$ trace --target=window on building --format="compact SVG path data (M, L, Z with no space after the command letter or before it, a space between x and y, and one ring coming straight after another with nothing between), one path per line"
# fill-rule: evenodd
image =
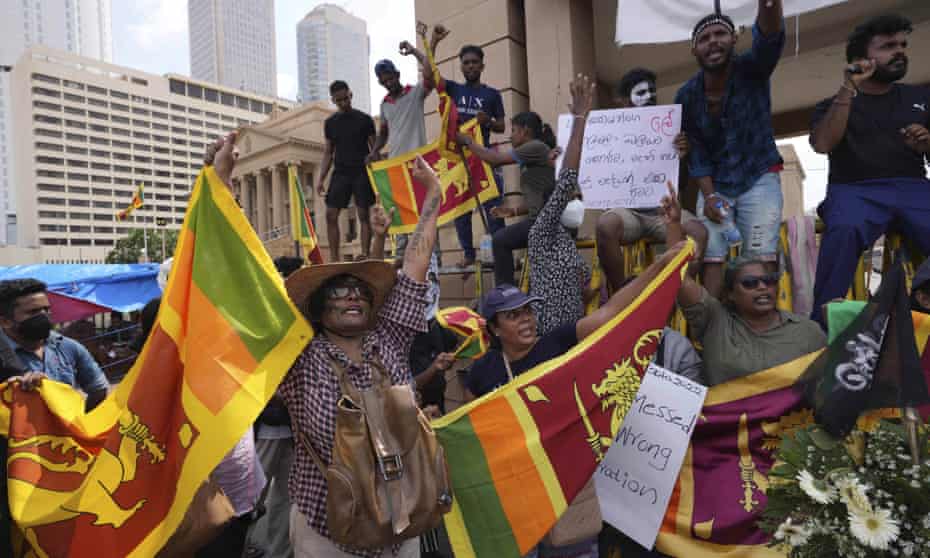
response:
M129 99L129 94L127 93L115 90L110 90L110 95L115 98L121 99L125 99L123 100Z

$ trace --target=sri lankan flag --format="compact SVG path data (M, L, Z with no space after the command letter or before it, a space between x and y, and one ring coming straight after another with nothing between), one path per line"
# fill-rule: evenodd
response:
M464 160L458 155L447 157L442 154L440 147L440 139L419 149L367 166L371 184L386 210L395 208L390 229L391 234L408 233L415 229L426 195L426 187L413 178L412 171L417 156L421 156L438 174L442 191L438 224L442 225L476 208L475 196L482 203L498 196L498 191L491 167L469 152ZM476 143L483 142L480 128L474 119L462 126L462 132L470 135ZM469 185L469 172L472 181Z
M450 307L439 310L436 314L436 319L439 325L451 331L461 338L462 342L455 351L454 356L459 359L478 359L486 353L490 344L489 336L484 329L485 321L482 317L468 307Z
M766 490L769 485L768 474L772 467L781 436L812 423L814 418L794 384L821 352L817 351L771 369L759 372L710 388L686 455L656 543L658 550L669 555L693 558L729 557L733 558L784 557L785 553L767 547L770 538L756 526L766 506Z
M142 207L144 203L143 192L143 185L139 184L135 193L134 194L130 204L124 209L117 213L117 221L124 221L133 211Z
M459 148L456 138L456 132L458 128L458 117L457 106L448 93L446 89L434 57L430 43L425 35L426 26L422 26L421 38L435 84L437 84L438 108L441 124L441 129L438 141L439 150L442 156L448 159L455 159L460 158Z
M672 307L694 245L690 241L629 306L567 353L527 371L505 386L433 422L436 433L446 453L455 497L452 511L444 517L456 558L520 558L542 539L590 478L615 437L639 387L641 374L650 360Z
M27 393L10 384L0 385L0 430L9 440L7 467L11 514L37 556L48 557L154 556L179 524L197 488L258 415L299 353L312 336L312 331L288 297L267 253L229 192L209 166L197 178L174 258L174 262L155 326L132 370L109 397L88 415L83 412L83 398L70 386L46 380L38 392Z
M288 170L292 236L303 247L308 260L314 264L322 264L323 260L316 233L312 222L311 215L295 167L289 165Z

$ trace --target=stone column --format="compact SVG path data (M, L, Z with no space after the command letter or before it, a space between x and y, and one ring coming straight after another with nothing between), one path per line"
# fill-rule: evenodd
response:
M244 213L247 219L252 223L252 212L253 208L252 199L254 189L252 183L252 175L246 174L239 178L240 192L240 202Z
M287 172L280 165L271 166L269 170L271 176L272 210L272 228L284 227L285 223L285 216L284 187L286 183L286 178L282 179L282 171Z
M257 226L255 227L259 237L263 237L270 229L269 223L270 203L269 195L270 177L264 169L256 173L257 185Z

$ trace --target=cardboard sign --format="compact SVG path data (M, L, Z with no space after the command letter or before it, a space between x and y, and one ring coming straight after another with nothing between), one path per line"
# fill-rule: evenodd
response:
M652 107L591 111L586 123L579 174L579 185L587 209L634 208L658 208L661 199L667 192L666 182L670 181L678 191L679 158L673 142L681 128L681 105L665 105ZM558 122L558 145L564 150L570 137L574 118L569 114L562 114ZM557 162L557 173L561 169L562 157Z
M707 391L707 387L650 363L634 401L613 443L594 475L596 488L604 520L650 550L654 545Z

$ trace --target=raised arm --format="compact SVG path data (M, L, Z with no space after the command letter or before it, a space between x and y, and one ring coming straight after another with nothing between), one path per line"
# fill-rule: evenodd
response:
M666 242L670 245L679 243L685 239L685 235L681 226L681 208L677 193L670 183L667 183L668 193L661 201L661 208L666 229ZM700 302L703 288L695 282L689 273L684 278L678 294L679 306L688 307Z
M579 75L570 85L572 100L570 111L573 117L573 123L572 132L566 148L561 172L555 188L539 214L533 227L556 232L561 226L561 216L566 207L573 197L578 188L578 170L580 163L583 139L587 116L592 108L594 91L596 85L586 76Z
M578 321L576 325L576 334L579 341L585 338L610 320L633 302L639 296L652 280L656 278L663 268L673 260L687 244L683 242L679 242L668 250L642 273L620 290L614 293L606 303L593 313Z
M425 91L428 92L440 85L444 87L444 80L440 75L439 80L439 84L436 83L428 57L408 41L402 41L399 46L399 53L405 56L412 55L417 59L422 69L422 78L421 82Z
M770 36L781 31L783 23L783 11L782 0L759 0L758 13L757 21L762 32L765 36Z
M404 254L403 271L410 278L418 282L425 282L430 259L435 243L437 235L437 223L441 194L441 190L438 177L431 167L418 155L413 171L413 177L427 187L427 192L417 225L409 240Z
M370 207L369 214L369 220L372 233L371 258L378 260L384 259L384 246L387 234L395 212L396 208L392 207L389 214L376 197L375 203Z

